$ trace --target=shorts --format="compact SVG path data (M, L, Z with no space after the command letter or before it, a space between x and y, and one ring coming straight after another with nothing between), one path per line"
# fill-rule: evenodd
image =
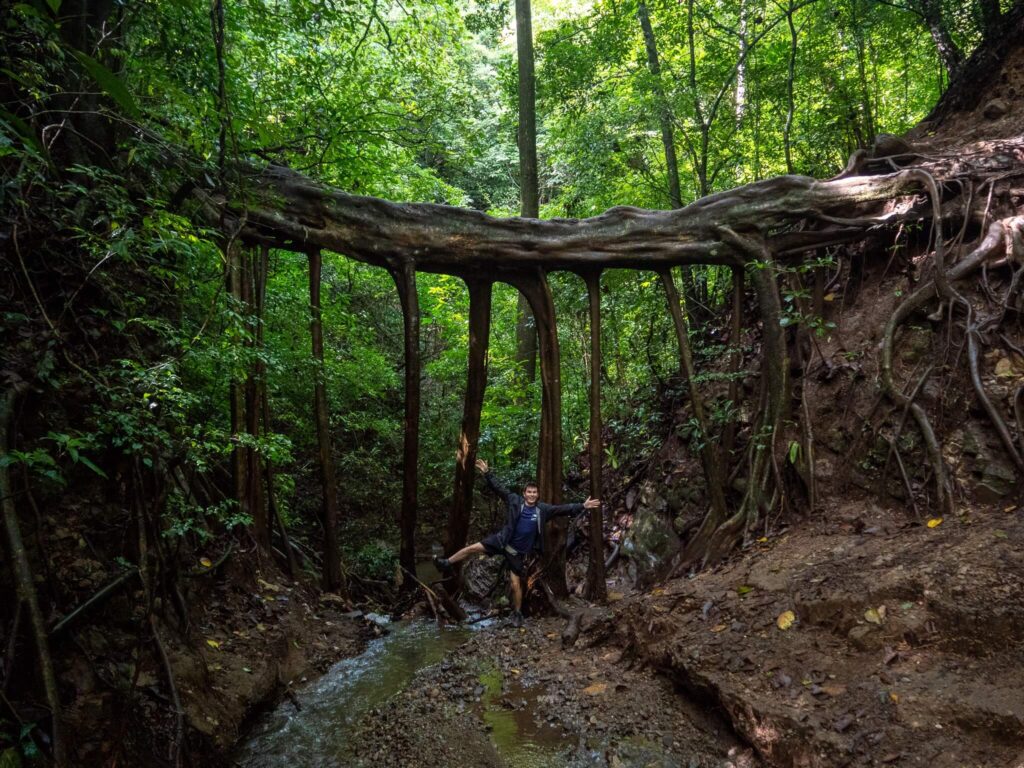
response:
M503 546L497 534L490 534L482 539L481 542L487 555L495 556L499 555L503 556L510 570L516 575L521 577L525 576L525 554L517 552L510 546Z

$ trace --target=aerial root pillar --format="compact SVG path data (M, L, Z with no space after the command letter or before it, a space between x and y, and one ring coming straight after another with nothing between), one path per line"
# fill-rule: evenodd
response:
M466 545L473 494L474 470L479 438L481 413L487 378L486 358L488 353L492 291L492 283L488 280L466 279L469 296L469 339L466 392L462 422L456 456L453 502L448 521L445 540L445 552L448 556Z
M538 482L541 499L549 503L559 504L562 499L562 455L560 357L554 303L546 273L538 269L515 277L509 281L521 291L529 303L537 324L542 390L542 406L538 458ZM544 567L549 584L556 595L562 597L569 593L565 579L565 545L567 537L567 521L563 518L550 523L545 535L546 549Z
M588 294L590 335L590 411L589 438L590 494L592 498L602 498L602 463L603 459L601 401L601 335L600 312L600 269L584 274ZM589 599L603 602L606 598L603 535L603 509L599 507L590 511L590 555L587 575L586 594Z
M310 323L313 361L315 366L314 411L318 441L318 459L323 490L322 509L322 522L324 530L324 582L327 590L344 589L337 529L338 522L337 490L331 451L323 347L323 338L320 295L321 291L322 257L320 249L313 249L309 254L310 302Z
M396 284L400 299L404 322L405 396L403 460L403 488L400 518L400 545L399 562L408 574L414 575L416 570L414 541L417 511L420 398L420 375L421 367L420 344L420 316L416 284L415 262L408 258L389 270ZM411 587L414 583L410 578L403 582Z

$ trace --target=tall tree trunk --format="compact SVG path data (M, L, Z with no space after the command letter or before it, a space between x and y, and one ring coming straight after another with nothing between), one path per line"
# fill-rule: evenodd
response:
M274 467L268 456L262 462L262 471L266 501L265 524L271 531L276 523L280 536L289 576L294 579L298 572L298 565L277 500L274 481ZM269 247L262 245L259 250L258 265L255 271L257 278L255 288L255 306L257 321L257 347L261 352L264 347L266 292L269 270ZM272 425L267 384L267 374L266 365L261 356L258 364L258 404L263 438L267 437L271 431ZM262 498L259 508L263 508Z
M473 496L474 470L479 438L481 412L487 379L487 369L486 365L489 342L492 285L490 281L469 279L467 283L469 294L469 342L466 391L463 416L456 459L453 500L446 532L445 552L448 556L466 545Z
M343 580L337 529L338 520L337 490L330 444L330 432L326 388L326 373L324 361L320 293L322 272L322 256L319 248L309 252L310 301L310 324L312 343L312 354L315 368L314 411L318 440L318 458L322 487L322 522L324 530L324 584L326 589L345 591Z
M415 536L418 495L418 474L420 395L420 317L416 284L415 263L411 260L404 260L401 265L390 270L400 297L404 323L405 392L403 461L403 487L400 517L400 565L409 574L416 574L415 549ZM404 579L403 584L414 588L413 579Z
M646 3L641 0L638 5L637 15L642 29L645 44L648 66L652 76L659 118L661 135L665 158L670 204L673 209L681 208L683 204L682 200L677 156L674 141L673 117L661 81L661 69L657 46Z
M951 36L944 19L941 0L918 0L919 13L928 29L936 48L939 58L945 69L951 81L958 72L963 61L963 55Z
M790 37L790 46L788 62L787 85L787 111L783 131L783 139L786 164L788 174L794 173L794 167L792 157L792 129L795 107L794 87L798 37L794 19L794 0L789 0L786 16Z
M0 399L0 492L5 531L7 536L9 562L15 582L18 601L27 608L38 658L39 669L47 704L51 713L51 740L54 762L58 767L66 765L63 745L59 691L50 653L45 619L40 606L33 576L21 533L20 525L14 505L14 495L10 480L8 454L11 446L15 405L21 392L15 389L8 389Z
M987 40L996 38L1001 30L1001 26L1003 22L1000 4L1000 0L980 0L979 4L981 16L981 27L984 39Z
M742 126L747 100L747 72L748 66L747 62L748 46L748 8L745 0L740 0L739 9L739 28L738 32L739 44L739 54L736 69L735 104L735 123L738 130Z
M637 12L645 43L648 66L652 76L665 160L670 204L672 209L679 209L683 207L679 170L674 138L673 115L661 79L661 68L657 45L646 2L640 1ZM692 268L684 265L681 269L685 297L689 309L693 310L699 304Z
M856 60L858 72L858 89L864 132L860 139L861 148L873 145L876 132L874 121L874 111L872 107L868 87L868 80L866 60L866 44L864 32L859 13L858 0L852 0L851 4L853 32L856 52Z
M602 467L603 457L601 403L601 331L600 308L600 270L585 273L589 304L590 346L590 412L589 437L590 497L598 499L602 498ZM588 599L603 602L606 598L606 588L604 562L603 509L599 507L590 511L590 551L586 591Z
M713 442L703 400L695 381L695 370L688 335L686 318L681 308L679 296L671 272L667 270L660 270L659 274L666 293L680 352L680 374L687 383L691 404L701 432L701 447L700 452L709 498L713 511L724 518L726 511L726 504L724 492L724 477L715 443Z
M519 157L521 203L521 216L525 218L539 218L539 189L537 156L535 80L531 4L531 0L515 0L518 71L518 124L517 137ZM520 294L517 304L516 351L516 360L523 379L531 383L536 379L537 329L532 317L529 302Z

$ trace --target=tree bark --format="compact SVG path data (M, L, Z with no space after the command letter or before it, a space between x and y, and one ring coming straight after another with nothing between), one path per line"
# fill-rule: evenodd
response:
M531 5L531 0L515 0L518 77L518 122L517 137L519 157L521 205L521 217L539 219L539 192L536 129L536 96ZM528 302L521 294L517 301L516 360L524 380L531 383L536 379L537 331Z
M791 175L794 171L794 166L792 158L792 130L795 107L794 87L795 77L795 69L798 41L797 31L793 17L795 12L793 0L789 0L789 4L786 11L786 18L790 36L787 78L787 108L786 117L783 129L783 142L787 173Z
M590 344L590 412L589 435L590 495L594 499L602 498L602 471L603 457L601 403L601 332L600 309L600 271L595 271L585 274L589 304ZM607 596L606 591L604 560L603 509L599 507L590 511L590 552L587 576L586 594L589 600L604 602Z
M326 248L370 264L387 267L389 259L413 257L419 270L464 276L484 276L504 280L507 273L525 273L534 269L579 271L595 267L651 269L684 264L738 264L740 258L719 240L718 226L744 230L759 226L772 233L766 243L778 260L798 260L806 250L860 240L869 227L921 217L920 210L873 212L869 204L891 200L919 188L920 181L895 171L883 161L869 161L858 173L823 181L801 176L777 177L707 196L675 211L652 211L618 206L599 216L583 220L495 218L478 211L431 204L400 204L374 198L351 196L278 166L267 167L253 183L247 202L231 203L226 225L239 226L245 239L287 249ZM956 162L952 156L923 159L918 166L944 184L1019 167L1014 143L996 141L983 169L974 162ZM217 221L217 199L206 196L212 221ZM795 222L816 222L822 227L795 229Z
M459 443L456 454L456 460L453 499L446 532L445 553L449 555L464 547L467 540L473 496L474 468L478 445L481 412L487 380L487 354L489 343L492 283L481 280L467 280L469 295L469 346L466 393Z
M318 458L322 487L322 523L324 530L324 570L323 579L326 590L345 592L337 531L338 523L337 490L330 444L329 412L327 402L320 295L321 291L322 257L320 249L313 249L309 254L310 297L312 353L315 370L314 401L314 418L317 426L318 446Z
M418 478L420 395L420 319L414 262L405 259L401 265L392 269L391 273L397 287L401 302L404 324L405 389L403 463L403 487L400 517L400 565L410 574L416 574L415 549L415 536L418 496ZM406 578L402 584L414 589L415 582Z
M537 323L540 358L540 372L542 388L542 407L538 456L538 483L541 500L555 504L561 503L563 460L562 456L560 356L554 305L549 283L544 272L538 270L530 274L510 280L527 297ZM545 560L544 567L549 584L557 596L564 598L568 593L565 577L565 547L567 532L567 520L560 518L550 523L545 534Z
M61 723L61 709L56 677L50 653L45 620L39 603L31 568L21 533L20 525L14 505L9 472L8 454L12 440L12 428L15 403L20 393L12 389L5 392L0 402L0 458L0 496L8 545L8 553L19 602L27 607L38 659L39 669L47 704L51 713L51 729L50 733L54 762L58 767L66 765Z
M946 70L950 80L956 76L963 62L963 55L952 38L944 20L941 0L918 0L917 4L919 13L923 20L934 42L939 58Z
M640 23L645 43L648 66L652 76L665 158L670 205L675 210L683 207L677 158L674 139L673 118L661 81L661 67L655 37L646 3L642 0L638 4L637 15Z

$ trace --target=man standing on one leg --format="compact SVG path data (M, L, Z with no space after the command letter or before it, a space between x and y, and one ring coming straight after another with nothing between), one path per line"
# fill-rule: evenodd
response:
M477 459L476 466L492 491L506 503L507 511L506 522L502 529L478 542L463 548L447 559L435 557L435 563L441 572L450 573L453 566L474 554L503 555L508 563L513 596L512 622L517 627L523 624L521 609L524 591L523 582L525 575L524 563L526 556L537 550L543 552L546 525L551 519L562 516L576 516L601 505L599 499L588 498L584 503L553 505L538 501L539 489L536 483L530 481L525 485L521 496L506 489L489 470L487 462Z

